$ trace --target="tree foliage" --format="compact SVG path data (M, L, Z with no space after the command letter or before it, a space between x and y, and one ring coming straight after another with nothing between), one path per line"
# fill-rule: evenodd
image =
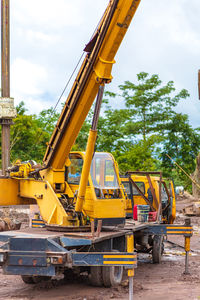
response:
M16 107L17 111L17 116L14 120L14 124L11 128L11 160L14 161L19 158L24 161L31 159L36 161L41 162L45 152L46 147L46 143L48 142L52 132L55 126L55 123L58 117L58 114L54 112L52 108L45 110L41 111L39 115L27 115L25 106L24 102L20 102L18 106Z
M195 170L195 158L199 152L200 138L199 129L193 129L189 123L188 116L177 112L175 110L178 103L189 96L188 92L184 89L176 93L173 81L163 84L158 75L150 75L144 72L137 74L137 80L135 83L128 81L119 86L119 93L106 92L102 110L98 125L98 136L96 146L96 151L104 151L111 152L118 162L121 172L125 172L129 170L158 170L163 171L164 175L169 176L173 175L176 183L189 186L190 182L173 164L169 159L166 154L168 154L190 174ZM59 115L51 108L42 111L37 115L33 115L27 114L26 107L22 101L17 107L18 114L11 129L11 160L19 159L24 160L32 159L41 162L46 149L46 144L49 140L54 128ZM81 129L73 149L74 150L85 151L88 134L91 125L94 106L93 106ZM121 99L122 107L117 107L111 103L116 103L118 99Z

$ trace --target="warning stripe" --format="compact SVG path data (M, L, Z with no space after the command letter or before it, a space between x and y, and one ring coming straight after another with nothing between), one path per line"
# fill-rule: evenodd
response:
M167 230L174 229L182 230L180 229L187 230L191 230L192 232L193 228L191 227L177 227L179 226L175 227L176 226L172 227L167 227L166 226Z
M176 234L184 234L182 233L186 234L190 234L193 232L189 231L169 231L168 229L167 233L170 234L170 233L173 234L171 233Z
M122 258L132 258L132 259L136 258L136 255L103 255L103 258L117 258L115 259Z
M124 265L133 265L137 263L136 261L104 261L103 264L110 264L108 265L112 264L115 265L117 264Z

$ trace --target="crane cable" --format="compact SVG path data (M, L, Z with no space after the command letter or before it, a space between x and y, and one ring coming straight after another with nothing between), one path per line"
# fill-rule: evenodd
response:
M169 158L170 158L171 161L185 174L200 190L200 185L185 171L180 165L167 154L165 155Z
M69 84L73 76L76 71L76 70L82 59L84 54L84 52L83 52L78 61L75 67L66 84L63 90L54 107L52 111L48 120L44 125L44 128L43 126L42 130L39 135L36 142L35 142L31 148L32 148L32 150L39 144L41 136L42 136L43 132L46 128L48 124L52 122L53 113L55 112L57 107Z
M45 130L48 124L52 122L52 118L53 114L56 110L56 109L66 90L71 80L79 65L85 53L83 52L78 61L74 69L65 86L63 90L54 107L49 119L44 125L44 126L43 130ZM37 139L37 141L33 146L32 148L38 145L40 141L40 139L42 135L43 131L42 131L39 135ZM97 25L92 35L91 41L92 39L97 31L97 30L102 19L101 18ZM104 14L103 15L104 17Z

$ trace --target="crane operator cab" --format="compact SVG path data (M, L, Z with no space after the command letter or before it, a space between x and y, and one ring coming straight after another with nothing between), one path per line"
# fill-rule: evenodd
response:
M122 187L119 182L120 182L119 175L117 172L116 163L112 155L108 153L95 153L92 160L86 191L85 199L83 207L83 213L88 216L96 222L101 219L104 226L105 225L109 225L113 226L125 223L125 199ZM85 153L79 152L71 152L69 156L71 163L65 170L65 180L68 184L75 195L76 195L79 187Z

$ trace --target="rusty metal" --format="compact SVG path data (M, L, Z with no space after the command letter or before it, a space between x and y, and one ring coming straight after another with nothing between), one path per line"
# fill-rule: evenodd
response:
M1 84L2 92L1 90L2 97L6 97L9 98L10 96L10 30L9 13L10 1L8 0L2 0L1 3L1 67L2 71L1 80ZM2 127L2 174L6 176L6 170L9 166L10 162L10 125L12 124L12 120L11 119L1 118L0 123Z
M155 211L155 209L149 200L140 189L137 185L132 179L130 175L129 178L130 181L142 197L145 201L147 204L148 205L150 206L152 211Z
M78 227L74 226L67 226L53 225L49 225L49 224L44 227L49 231L66 232L90 232L91 228L90 225L82 226Z
M163 186L164 185L168 198L168 202L170 202L170 194L169 190L165 181L162 181Z
M96 101L93 117L91 129L93 130L97 130L97 128L99 117L101 105L104 92L105 85L101 85L100 84L99 89Z
M160 224L161 219L162 209L162 173L160 172L159 187L159 204L157 218L157 220Z
M150 175L158 175L160 176L161 184L162 182L162 172L158 171L129 171L125 173L131 178L130 174L142 175L146 176L150 187L151 192L153 196L154 201L156 202L156 206L158 210L158 213L157 218L158 218L161 212L161 208L155 193L155 191L152 184L151 180ZM135 187L146 202L149 205L153 211L157 211L156 210L155 208L152 209L152 208L154 206L150 205L150 202L138 187L134 182L134 185ZM159 199L161 199L161 193L160 184L159 187Z
M99 237L101 232L102 226L102 220L98 220L96 234L96 236Z
M93 239L95 236L95 229L94 222L92 219L91 224L91 233Z
M10 97L10 38L9 17L9 11L10 1L8 0L2 0L1 3L1 33L2 31L1 38L1 47L2 55L1 59L2 67L2 74L1 83L2 93L2 97Z
M161 172L159 171L127 171L125 175L132 174L145 175L149 174L150 175L160 175Z
M155 190L153 187L151 179L149 174L146 174L147 179L150 187L151 192L153 196L153 198L156 204L156 208L158 209L159 205L156 195Z

